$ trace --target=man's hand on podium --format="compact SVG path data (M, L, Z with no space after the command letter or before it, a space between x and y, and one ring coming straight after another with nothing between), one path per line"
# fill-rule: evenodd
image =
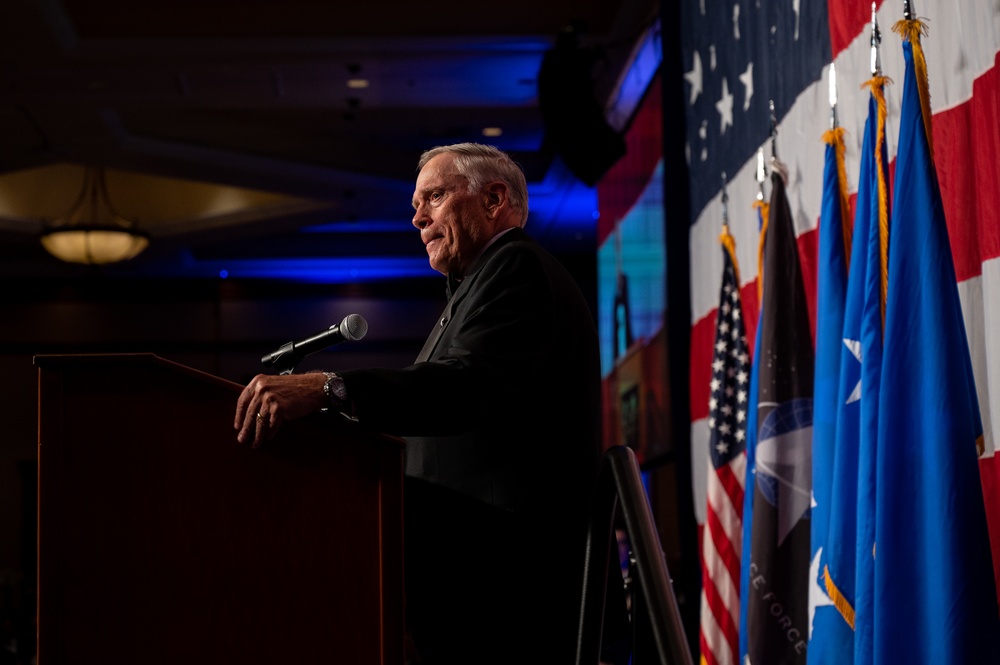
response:
M273 375L259 374L252 379L242 392L238 400L233 427L238 430L237 439L240 443L251 443L254 448L273 438L284 421L299 418L329 406L329 400L324 391L327 378L321 371L301 374Z

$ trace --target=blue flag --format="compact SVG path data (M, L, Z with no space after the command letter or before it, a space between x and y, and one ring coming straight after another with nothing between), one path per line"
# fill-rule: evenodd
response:
M860 328L845 332L845 345L849 348L842 356L842 365L854 366L860 361L860 379L855 385L851 371L842 376L842 394L847 395L843 404L843 420L850 421L856 417L856 458L852 460L849 440L853 431L845 430L843 439L838 435L838 444L845 441L844 475L856 474L853 496L842 495L844 510L854 510L854 535L844 534L844 572L854 572L854 583L846 582L853 592L855 640L854 645L854 665L869 665L873 662L871 646L874 627L874 519L876 500L875 462L879 444L877 426L878 422L883 330L883 269L887 248L891 198L888 188L888 160L885 139L885 106L883 90L885 79L877 77L870 81L869 117L871 118L871 169L865 207L867 222L864 235L859 241L856 265L864 261L865 269L856 276L859 300L851 300L853 284L849 284L849 303L861 308L855 320ZM851 413L851 398L858 399L857 413ZM850 527L846 516L842 524L845 533ZM831 590L838 576L831 574ZM847 545L853 545L853 554L846 551Z
M847 212L843 195L847 187L843 180L843 129L835 128L825 134L826 147L823 186L823 195L819 228L819 247L813 441L813 505L811 523L810 607L810 635L807 662L811 665L838 664L849 663L853 653L853 635L826 588L823 565L835 479L834 472L837 414L840 397L839 386L845 301L847 288L848 251L847 240L852 230L845 221Z
M889 253L884 345L879 412L875 527L874 626L874 663L1000 663L1000 626L976 448L982 429L945 218L921 102L920 86L926 94L926 81L918 80L913 60L922 60L918 31L908 21L909 34L903 45L905 67Z
M835 422L826 534L818 562L814 560L814 578L833 607L818 607L816 614L816 629L827 632L810 647L810 657L819 662L854 663L857 644L863 642L868 629L856 630L858 607L862 618L869 615L870 594L862 591L870 586L872 564L870 555L865 556L859 543L873 540L873 523L865 517L873 512L874 488L870 486L873 466L864 462L875 451L877 402L881 352L881 287L882 233L888 227L889 195L887 177L887 151L884 140L885 108L882 77L875 77L868 82L871 91L862 147L855 217L838 357L839 369L835 399Z

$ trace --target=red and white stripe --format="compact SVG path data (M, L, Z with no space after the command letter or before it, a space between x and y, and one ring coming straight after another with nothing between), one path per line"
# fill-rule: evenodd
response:
M740 570L742 535L742 519L746 457L745 453L735 456L732 461L716 470L708 462L707 487L706 516L702 530L701 548L703 585L701 597L700 652L705 665L737 665L739 644Z

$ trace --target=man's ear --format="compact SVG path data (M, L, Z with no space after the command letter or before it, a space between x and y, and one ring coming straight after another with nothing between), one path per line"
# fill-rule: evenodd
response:
M499 181L495 181L488 184L485 189L485 202L488 215L493 219L497 219L502 211L507 207L507 187L505 183Z

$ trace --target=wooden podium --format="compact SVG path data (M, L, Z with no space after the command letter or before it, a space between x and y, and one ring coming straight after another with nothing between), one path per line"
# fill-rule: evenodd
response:
M232 423L241 386L149 354L38 356L39 396L38 659L38 665L224 663L247 665L335 663L398 665L403 664L402 573L402 440L364 431L338 416L320 414L284 425L275 440L255 450L237 443Z

